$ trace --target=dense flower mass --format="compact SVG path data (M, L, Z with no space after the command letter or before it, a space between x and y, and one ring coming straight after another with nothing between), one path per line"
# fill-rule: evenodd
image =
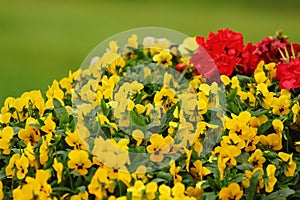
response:
M289 41L281 33L255 44L244 44L243 35L228 29L209 34L207 37L186 38L181 44L174 44L167 39L146 37L141 44L137 35L132 35L124 48L119 47L117 41L111 41L105 53L94 58L86 68L71 73L59 81L55 80L44 95L39 91L26 92L17 98L10 97L5 100L0 116L0 199L79 199L120 200L185 199L189 200L210 199L299 199L300 145L300 108L299 104L300 72L300 46Z
M250 43L244 45L243 36L242 34L233 31L228 29L220 30L216 33L211 32L207 38L201 37L197 37L196 40L200 47L205 49L214 61L218 69L219 73L225 75L229 76L236 73L240 74L244 74L248 75L252 73L256 67L259 61L258 56L254 52L256 48ZM196 63L192 61L196 68L198 63ZM199 69L202 66L198 66Z

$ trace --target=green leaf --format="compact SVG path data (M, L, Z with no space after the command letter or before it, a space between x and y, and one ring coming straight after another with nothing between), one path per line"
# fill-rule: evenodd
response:
M167 183L167 181L165 179L161 178L156 178L150 181L153 181L151 182L162 183Z
M1 181L6 178L6 175L3 169L0 173L0 181Z
M248 152L243 152L241 155L236 158L237 162L244 163L244 162L247 163L250 156Z
M136 112L132 111L130 111L130 116L131 122L132 122L136 125L143 127L147 126L146 125L146 123L140 118Z
M263 155L265 158L269 159L273 159L278 158L278 156L276 152L270 152L272 151L268 152L264 152Z
M250 185L249 187L245 189L245 196L247 200L251 200L254 199L255 194L256 192L257 186L259 181L260 171L256 171L252 176L250 180Z
M172 180L172 175L169 173L164 172L160 171L159 173L158 171L157 178L165 179L163 180L165 180L169 182Z
M83 193L84 192L86 191L86 187L84 186L79 186L81 187L77 187L76 189Z
M68 124L69 120L69 116L68 113L63 113L59 119L59 127L62 127L63 129L64 125Z
M267 200L279 200L283 199L281 200L287 199L285 198L295 193L295 191L291 189L287 188L283 189L282 189L278 191L274 192L267 196Z
M268 110L262 109L258 109L254 111L250 111L252 117L253 116L258 117L262 115L266 114L270 111Z
M54 112L57 117L60 118L63 116L61 115L68 114L66 109L61 103L58 99L54 98L53 97Z
M295 192L291 197L291 198L300 199L300 190L296 190Z
M232 101L228 101L230 102L226 102L228 103L227 108L235 114L238 115L239 113L239 109L237 105Z
M261 125L258 129L258 134L261 135L267 132L272 126L272 120L268 120L267 122Z
M206 192L202 194L200 199L203 200L215 200L219 197L218 196L216 193L212 192Z
M235 98L237 93L237 88L234 88L227 96L227 101L231 102L234 101Z
M253 166L247 163L242 163L241 165L237 165L236 168L242 171L248 170L251 171L255 168Z

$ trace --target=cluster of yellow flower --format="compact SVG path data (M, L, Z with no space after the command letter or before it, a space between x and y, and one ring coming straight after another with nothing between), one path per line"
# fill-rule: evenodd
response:
M0 198L29 199L105 199L109 200L142 199L198 199L202 198L221 199L257 199L277 195L284 198L294 194L299 176L299 155L295 157L297 150L292 144L299 144L299 131L293 128L299 116L300 107L298 101L300 99L286 89L278 90L278 83L274 77L276 69L275 64L260 62L252 78L239 75L233 77L221 76L221 82L208 84L201 75L193 75L194 70L189 61L189 53L197 48L190 38L177 47L165 39L145 38L142 47L137 41L137 36L134 35L128 39L128 45L122 53L115 40L110 43L108 51L101 57L95 58L87 69L81 69L58 81L54 81L46 93L46 98L38 91L26 92L18 98L7 98L1 110L0 119L0 146L1 154L0 167ZM186 69L179 74L174 68L179 64L186 64Z

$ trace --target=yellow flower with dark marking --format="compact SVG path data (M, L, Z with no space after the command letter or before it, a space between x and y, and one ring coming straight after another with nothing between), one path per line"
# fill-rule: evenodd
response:
M46 119L45 118L44 124L41 128L41 130L45 132L46 133L54 133L56 128L56 124L55 123L52 119L52 114L49 114Z
M151 161L156 162L161 162L164 158L164 154L167 154L169 151L170 150L168 144L174 139L169 136L168 136L165 138L162 137L164 136L157 134L153 134L152 136L151 134L150 140L151 144L146 147L148 148L146 148L149 153L151 153L150 158Z
M52 191L51 185L47 183L47 182L51 175L49 170L37 170L36 173L35 178L30 177L26 177L26 183L21 186L20 186L13 190L13 198L22 200L27 199L50 199L50 195Z
M17 178L20 179L24 179L26 175L28 172L29 162L28 158L24 155L23 154L20 158L15 161L15 163L17 170Z
M6 176L9 178L13 178L15 176L16 162L19 158L20 159L21 156L18 154L14 154L10 159L8 164L6 168L5 167Z
M257 168L262 168L262 164L267 160L263 157L263 154L261 150L260 149L256 149L254 153L251 153L253 154L249 157L248 162L253 166L256 168L259 167Z
M77 130L76 129L73 133L69 131L66 131L66 135L65 140L66 142L69 146L74 148L74 150L82 150L80 149L84 150L86 149L84 145L82 139L84 139L80 137Z
M88 186L89 193L94 195L97 197L95 198L102 199L106 196L106 191L104 185L106 183L108 183L108 173L106 169L102 168L99 167L93 176L89 185Z
M88 172L88 170L92 165L91 161L89 159L88 154L86 151L82 150L72 150L68 155L69 159L70 159L67 164L70 169L73 169L78 172L82 175L86 175Z
M293 160L293 154L288 154L283 152L279 152L278 155L282 160L283 161L285 162L285 175L288 176L293 176L295 172L297 166L295 162Z
M175 95L176 95L175 91L174 90L169 88L163 87L160 91L155 94L154 99L154 103L158 105L162 105L165 109L166 110L167 110L173 106L178 102L178 100Z
M282 149L282 138L281 133L275 134L276 133L272 133L265 136L266 135L261 135L259 136L260 140L260 143L267 148L273 149L273 150L277 151Z
M196 200L200 199L201 196L204 192L204 190L200 188L196 187L195 188L190 186L186 189L185 193L188 197L192 198L192 197L196 199Z
M34 162L36 157L35 156L35 152L34 154L33 148L30 143L28 143L26 148L24 148L24 153L27 157L30 162Z
M243 194L243 189L242 191L239 185L240 184L235 183L231 183L228 187L222 188L219 194L220 199L223 200L238 200L242 198Z
M170 163L170 169L169 171L173 178L174 184L175 184L182 181L182 176L179 175L179 172L181 168L182 167L178 166L176 167L175 161L173 160L171 160Z
M195 180L198 180L199 177L200 181L202 181L204 176L205 176L211 173L211 171L206 167L204 167L201 161L202 160L197 160L192 164L195 166L190 169L191 173L195 178Z
M18 137L23 140L24 140L25 144L31 143L31 145L35 146L40 138L40 133L39 129L33 126L33 125L37 125L38 123L36 119L29 117L28 119L27 117L25 128L20 130L18 134Z
M290 112L290 108L289 108L291 104L291 100L289 96L287 95L282 95L278 97L279 98L274 97L272 103L272 110L273 114L286 115Z
M153 61L164 66L171 66L172 64L172 54L167 51L161 51L160 53L153 56Z

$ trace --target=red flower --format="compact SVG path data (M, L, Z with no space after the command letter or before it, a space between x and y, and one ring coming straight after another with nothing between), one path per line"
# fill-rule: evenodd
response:
M260 59L265 61L265 63L269 63L273 62L278 63L282 63L283 61L282 56L280 53L279 49L285 54L285 47L290 57L291 55L292 57L292 52L291 43L285 38L287 37L282 36L282 33L278 33L277 36L272 37L268 37L264 39L260 42L256 44L257 49L256 49L254 53L259 56ZM292 44L293 48L296 56L300 50L300 45L296 44Z
M214 70L210 69L211 67L207 66L203 60L203 52L202 48L204 48L211 57L215 63L217 67L219 74L230 76L235 72L242 74L248 74L253 73L259 61L259 56L253 55L255 48L250 42L247 46L244 46L243 41L243 35L239 33L227 29L223 30L219 30L217 34L211 32L206 40L202 37L197 37L196 40L199 45L199 48L195 55L191 60L192 64L194 64L196 72L203 74L203 71L210 75L217 73ZM212 66L209 60L205 62L208 62ZM199 64L199 60L203 61Z
M250 75L253 74L257 66L261 59L256 55L255 56L254 52L256 49L256 47L250 43L249 43L245 46L244 47L242 53L242 57L240 63L242 66L241 72L240 70L239 73L240 74Z
M289 90L293 88L300 88L300 57L295 58L297 59L292 60L288 63L278 64L278 65L276 73L276 78L278 78L280 82L279 84L279 88L281 89L285 88L285 89Z

